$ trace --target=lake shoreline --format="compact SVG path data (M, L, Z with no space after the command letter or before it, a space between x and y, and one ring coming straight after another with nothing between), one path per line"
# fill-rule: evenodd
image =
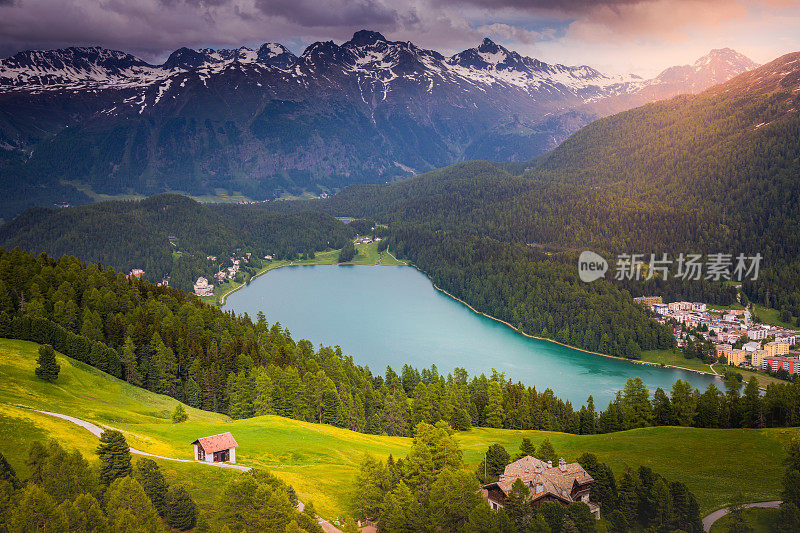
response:
M435 290L443 294L465 306L474 313L503 324L517 333L529 338L556 344L566 348L589 354L633 364L648 366L656 368L669 368L717 378L722 377L718 374L675 365L656 363L647 361L633 360L576 347L551 339L530 334L517 328L508 322L480 311L476 309L468 303L438 286L427 272L410 262L406 262L402 264L393 266L409 266L421 273L427 278ZM257 273L254 278L286 266L304 266L292 262L286 264L273 266ZM247 285L243 284L225 293L221 307L227 302L227 296ZM380 265L356 265L360 266L382 266ZM324 263L313 266L326 266ZM395 260L400 261L390 253ZM328 264L327 266L335 266L335 264Z
M407 264L411 266L426 276L436 290L442 293L464 305L473 312L505 325L514 331L526 337L542 341L547 341L568 348L585 353L618 360L629 363L656 367L659 368L672 368L680 370L688 371L719 378L721 374L672 365L656 363L645 361L628 359L621 357L588 350L563 343L552 339L541 337L527 333L508 322L480 311L476 309L468 303L438 286L427 272L412 263Z

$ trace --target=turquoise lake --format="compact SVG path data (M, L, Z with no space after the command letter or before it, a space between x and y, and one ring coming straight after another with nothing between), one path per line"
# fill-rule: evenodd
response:
M524 337L503 324L475 313L462 304L436 290L425 275L409 266L324 266L285 266L263 275L229 296L225 309L248 314L253 318L262 310L270 323L278 322L290 331L294 339L308 339L316 345L338 345L359 364L369 366L374 373L382 375L389 364L398 374L405 363L420 368L435 365L443 375L457 367L465 367L471 374L490 373L494 368L510 378L541 390L549 387L561 398L571 400L574 406L583 405L591 393L598 408L604 408L629 377L640 376L651 391L659 387L668 391L677 379L685 379L703 390L717 378L688 371L632 363L586 353L550 342Z

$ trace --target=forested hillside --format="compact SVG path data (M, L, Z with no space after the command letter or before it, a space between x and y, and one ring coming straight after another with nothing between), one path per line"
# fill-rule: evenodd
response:
M649 105L594 122L568 139L558 149L525 165L470 162L448 167L397 184L353 186L326 200L275 205L270 208L282 210L317 209L338 215L367 216L394 224L407 224L435 233L438 240L488 237L500 242L527 244L552 254L547 260L574 271L578 251L592 249L613 260L618 253L668 254L673 258L682 252L763 254L759 280L743 284L746 295L761 304L788 311L795 319L800 316L800 283L796 275L800 253L800 122L800 69L797 54L790 54L699 95L681 97ZM720 304L733 304L736 291L719 283L701 282L685 283L657 278L647 283L627 281L619 285L635 295L655 291L669 298L692 298ZM456 294L482 310L498 312L470 291L493 278L473 276ZM493 257L484 260L499 269L493 294L500 300L516 288ZM413 258L421 268L435 273L434 263L442 254L428 254ZM452 285L446 276L434 274L435 282ZM510 316L512 303L499 314ZM414 249L416 244L407 240L405 249ZM528 332L542 334L544 329L535 327Z
M86 261L99 263L126 272L133 268L143 269L147 278L155 283L170 275L170 286L188 290L199 275L210 276L217 271L217 263L206 259L210 254L223 260L237 250L253 253L257 259L269 254L278 259L293 259L299 254L343 246L354 233L347 226L322 213L276 214L248 205L203 205L183 196L162 194L140 201L113 201L63 209L31 208L9 223L0 228L0 244L8 249L18 246L35 253L45 252L53 256L74 255Z

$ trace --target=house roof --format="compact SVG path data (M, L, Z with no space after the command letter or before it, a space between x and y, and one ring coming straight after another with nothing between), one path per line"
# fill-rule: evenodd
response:
M192 444L199 444L206 453L211 453L237 447L238 444L230 432L223 433L207 437L198 438L198 439L192 442Z
M583 468L579 463L574 463L552 466L532 456L527 456L506 466L504 473L497 482L486 485L483 488L497 487L507 496L511 491L512 486L517 479L521 479L530 490L532 499L536 500L548 494L568 502L572 501L572 490L575 484L581 485L592 483L593 479ZM541 490L537 492L536 486L541 486Z

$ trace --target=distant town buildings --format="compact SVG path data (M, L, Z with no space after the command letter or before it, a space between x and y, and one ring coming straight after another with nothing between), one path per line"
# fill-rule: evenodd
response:
M764 368L771 371L776 372L780 369L784 369L790 374L800 374L800 357L789 357L776 356L772 357L764 357Z
M639 304L649 308L655 305L659 305L663 304L662 297L660 296L642 296L638 297L634 297L634 301Z
M144 275L144 270L140 269L132 269L129 274L128 276L129 280L130 278L134 278L141 279Z
M792 374L800 373L800 357L789 349L800 342L800 333L776 326L754 323L751 312L746 309L710 310L705 303L684 301L665 303L657 296L642 296L633 299L638 303L658 314L657 321L664 323L671 323L678 347L683 347L688 336L686 328L694 329L694 335L698 335L714 345L716 358L726 360L728 365L776 371L781 368ZM733 348L743 341L740 347Z
M208 283L208 280L204 277L200 276L197 280L193 287L194 293L198 296L213 296L214 285Z

